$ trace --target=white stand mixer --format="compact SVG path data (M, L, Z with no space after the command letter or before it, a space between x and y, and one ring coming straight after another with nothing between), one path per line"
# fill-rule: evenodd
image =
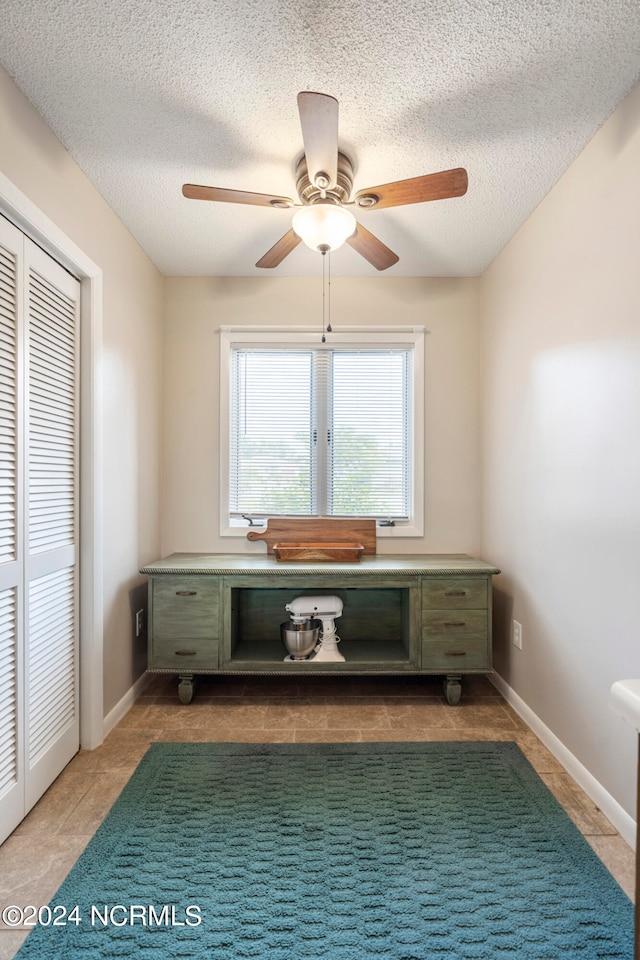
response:
M285 606L285 610L290 613L291 619L296 625L311 619L320 619L322 624L320 640L309 657L309 662L328 662L345 661L345 657L339 652L337 646L339 639L335 627L335 620L342 615L343 603L339 597L333 596L314 595L297 597Z

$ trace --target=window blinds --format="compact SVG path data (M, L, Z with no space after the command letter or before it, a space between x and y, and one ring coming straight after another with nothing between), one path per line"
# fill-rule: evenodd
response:
M407 351L389 352L366 352L332 354L333 380L331 415L332 513L346 515L387 516L397 518L408 518L409 402L409 375Z
M234 350L232 358L232 386L230 472L231 514L303 515L312 513L311 384L311 351L283 352Z
M237 347L232 350L230 450L230 511L232 515L310 515L367 516L401 519L409 517L411 462L411 349L254 349Z

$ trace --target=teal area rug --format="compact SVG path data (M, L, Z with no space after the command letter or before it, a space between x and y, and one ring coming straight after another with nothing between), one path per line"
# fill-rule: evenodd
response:
M631 904L514 743L457 743L397 744L153 744L127 786L50 905L68 911L66 924L35 927L18 954L19 960L85 960L198 958L204 960L371 960L508 960L632 960L633 912Z

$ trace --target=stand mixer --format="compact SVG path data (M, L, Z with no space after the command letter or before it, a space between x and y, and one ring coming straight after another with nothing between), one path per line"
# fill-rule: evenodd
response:
M285 659L305 659L311 662L329 662L344 661L345 657L339 652L337 646L339 639L335 627L335 620L342 615L343 605L342 600L335 596L314 595L297 597L285 606L285 610L290 613L291 621L294 627L299 627L313 620L321 622L320 635L317 645L306 656L298 657L290 650L291 656ZM286 645L286 628L281 632ZM288 625L282 624L283 628Z

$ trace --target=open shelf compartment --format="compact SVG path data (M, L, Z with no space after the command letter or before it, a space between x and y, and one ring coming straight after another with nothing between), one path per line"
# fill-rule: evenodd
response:
M412 661L411 642L411 590L409 586L380 586L363 585L346 587L296 588L252 586L232 587L230 591L230 666L277 664L295 669L313 670L313 661L284 661L287 653L280 635L280 626L290 618L284 607L296 597L306 595L336 595L343 601L343 614L335 622L337 632L341 639L339 649L347 661L331 665L343 669L368 665L395 664L409 666Z

